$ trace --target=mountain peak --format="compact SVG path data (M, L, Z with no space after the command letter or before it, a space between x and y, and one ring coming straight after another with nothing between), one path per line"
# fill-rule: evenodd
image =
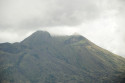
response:
M21 43L39 43L47 41L51 38L51 35L48 33L50 32L44 31L39 30L35 32L31 35L22 41Z
M46 35L50 35L49 32L40 30L39 30L35 32L31 35L35 34L39 35L37 34L41 35L40 34L44 35L48 34Z
M36 44L40 45L38 44L43 44L45 42L46 43L50 43L50 41L52 38L49 32L45 31L44 31L39 30L35 32L21 42L22 44L26 44L31 45ZM68 44L77 42L82 40L86 40L86 38L81 35L77 33L76 33L72 35L64 42ZM68 37L68 36L67 35L67 37Z

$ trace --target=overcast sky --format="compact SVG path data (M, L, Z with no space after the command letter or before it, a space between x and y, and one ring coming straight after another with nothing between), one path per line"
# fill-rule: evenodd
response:
M112 52L125 57L125 50L124 52L125 46L125 27L124 29L125 23L125 0L0 0L0 41L1 43L5 42L9 42L13 43L14 42L18 42L22 40L37 30L46 30L52 33L53 34L66 35L70 35L74 33L78 33L82 35L90 40L96 44L108 50L112 51Z

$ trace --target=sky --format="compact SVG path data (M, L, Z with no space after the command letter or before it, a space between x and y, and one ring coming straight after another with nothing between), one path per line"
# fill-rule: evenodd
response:
M38 30L42 30L49 31L51 34L56 35L71 35L75 33L81 34L82 35L88 39L101 47L121 56L125 57L125 50L124 52L125 44L125 27L124 29L125 23L125 0L0 0L0 43L8 42L12 43L17 42L19 42L34 32Z

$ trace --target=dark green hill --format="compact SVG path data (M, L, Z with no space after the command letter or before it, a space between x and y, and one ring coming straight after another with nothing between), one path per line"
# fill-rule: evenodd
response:
M42 31L37 31L27 38L22 41L23 42L11 44L12 43L6 43L0 44L0 83L124 83L125 81L125 59L110 52L97 46L82 36L81 35L63 36L51 36L48 32Z

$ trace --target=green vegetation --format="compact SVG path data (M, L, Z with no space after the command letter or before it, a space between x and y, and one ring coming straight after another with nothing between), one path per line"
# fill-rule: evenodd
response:
M48 32L38 31L37 31L27 38L22 41L22 42L13 44L7 43L0 44L0 83L124 83L125 81L125 59L110 52L97 46L82 36L78 35L66 36L51 36Z

